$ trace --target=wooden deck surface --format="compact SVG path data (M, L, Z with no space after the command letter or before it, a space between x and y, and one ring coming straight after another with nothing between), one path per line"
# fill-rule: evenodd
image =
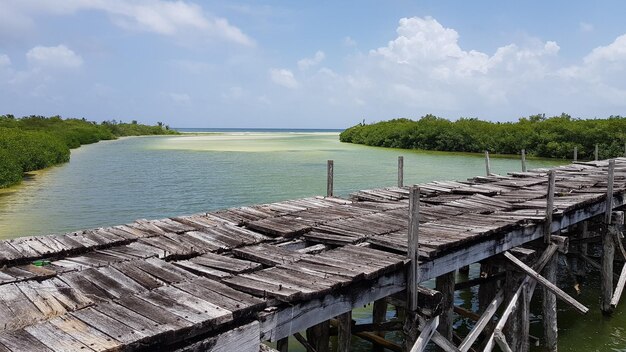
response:
M407 248L408 188L389 187L355 192L350 199L315 197L157 220L138 220L131 224L81 231L59 235L39 236L0 241L0 351L90 351L176 349L204 338L253 325L264 340L282 338L313 322L315 302L325 302L330 314L341 313L360 303L355 295L365 302L402 289ZM479 257L460 259L473 253L489 256L537 238L538 230L545 220L547 168L501 176L478 177L464 182L443 181L421 184L419 247L423 281L453 270ZM556 196L552 229L556 230L603 212L607 189L607 161L572 164L556 168ZM616 160L614 206L623 206L626 186L626 159ZM342 302L329 307L329 296ZM43 259L41 267L32 264Z

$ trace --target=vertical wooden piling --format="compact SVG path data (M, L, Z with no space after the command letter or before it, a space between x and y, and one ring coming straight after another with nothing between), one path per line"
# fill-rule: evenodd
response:
M443 298L442 305L442 311L439 317L439 324L437 329L444 337L450 341L452 341L453 333L453 319L455 283L455 273L453 270L452 272L442 275L436 278L436 290L442 293Z
M490 164L489 151L485 150L485 161L486 171L486 175L489 176L491 175L491 169Z
M626 142L624 145L624 157L626 157Z
M332 160L328 160L327 163L327 197L329 197L333 196L334 178L334 161Z
M613 205L613 191L615 160L610 160L609 162L607 184L607 190L605 208L604 225L602 237L602 244L603 248L601 278L601 309L604 314L610 314L613 310L610 304L613 293L613 264L615 249L615 243L613 239L613 232L610 230Z
M385 298L374 301L373 306L372 316L372 320L374 324L379 324L385 322L387 314L387 310L388 304ZM373 348L373 352L383 352L385 348L379 345L374 344ZM378 336L384 338L385 334L385 331L373 331Z
M520 344L518 343L522 337L519 315L520 303L522 298L520 294L504 326L504 331L506 336L506 340L513 349ZM521 276L517 271L510 268L510 270L506 270L506 278L504 283L505 291L505 302L511 301L515 297L514 294L517 290Z
M526 172L527 170L526 162L526 158L525 149L522 149L521 152L521 156L522 172Z
M404 183L404 179L403 175L404 175L403 171L404 167L404 161L403 156L399 156L398 159L398 187L403 187Z
M329 335L330 321L327 320L319 324L315 325L311 327L306 330L307 341L313 346L317 352L330 352Z
M546 215L546 220L544 226L544 243L549 244L551 241L551 230L553 214L554 204L555 179L555 171L551 169L548 173L548 187L547 192Z
M497 281L490 281L481 284L478 289L478 298L479 312L483 312L487 308L494 298L496 294L498 286ZM481 277L488 277L496 274L498 270L497 266L493 265L492 261L486 260L480 263L480 273Z
M420 189L416 185L410 188L409 203L409 221L408 244L408 259L410 260L409 273L407 279L407 306L410 311L414 311L418 308L417 301L417 285L419 281L418 277L419 271L418 256L419 206Z
M419 215L419 205L420 189L416 186L412 186L409 195L409 218L408 241L408 254L407 259L410 261L407 276L406 293L407 291L407 308L405 312L404 332L405 338L405 346L407 351L411 349L418 336L418 328L419 320L417 314L418 303L417 290L417 285L419 281L418 247Z
M351 336L352 316L352 312L350 311L337 316L338 322L338 330L337 341L338 345L337 352L350 352L352 334Z
M595 159L593 160L598 161L599 159L599 155L598 157L599 152L599 148L597 143L595 144L594 157Z
M543 286L543 299L542 303L543 319L545 343L547 351L553 352L557 351L558 334L557 319L557 306L555 294ZM557 279L558 259L558 252L556 252L548 262L543 270L543 276L551 282L555 283Z
M578 245L578 250L580 254L586 256L588 253L588 248L587 243L584 243L584 240L589 237L588 228L588 221L584 221L578 225L578 230L577 237L583 241ZM586 261L582 260L578 260L578 269L577 276L584 276L586 273Z
M573 161L575 162L577 161L578 153L578 149L576 145L574 148L574 150Z
M611 219L613 207L613 195L614 181L615 159L610 159L609 162L608 169L607 188L605 208L605 214L604 221L607 225L611 223Z
M287 352L289 351L288 344L288 337L286 338L284 338L277 341L277 347L276 349L280 352Z

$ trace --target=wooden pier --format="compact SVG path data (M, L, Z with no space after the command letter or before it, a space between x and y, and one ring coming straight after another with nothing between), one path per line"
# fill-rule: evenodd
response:
M130 224L57 235L27 237L0 241L0 352L35 351L249 351L272 350L262 343L273 340L281 352L289 350L285 339L293 335L308 351L329 352L329 335L337 335L337 350L349 352L352 335L371 341L377 349L421 351L429 342L446 351L528 350L528 307L537 283L544 289L543 306L545 333L540 342L552 351L556 351L556 298L585 314L590 309L601 309L608 314L617 306L626 280L626 269L614 274L614 253L626 257L622 242L623 214L618 209L626 204L626 157L607 161L580 162L552 169L537 169L503 175L489 174L462 182L444 181L403 187L403 160L399 160L398 186L354 192L348 200L332 196L332 162L328 167L328 195L156 220L138 220ZM567 255L579 273L602 274L602 306L585 307L555 285L558 255ZM480 311L472 312L453 306L454 290L480 284ZM452 328L453 313L474 318L475 326L467 336L459 336ZM373 302L373 324L354 325L351 310ZM456 283L454 272L475 263L481 264L481 278ZM404 347L384 339L384 331L403 330L407 338ZM388 303L397 306L403 319L385 320ZM601 243L600 262L587 254L595 243ZM418 285L436 278L435 290Z

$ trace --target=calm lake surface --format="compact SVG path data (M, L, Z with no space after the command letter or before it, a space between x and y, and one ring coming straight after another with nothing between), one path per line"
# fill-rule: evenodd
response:
M483 155L427 152L379 148L339 143L338 132L282 131L222 131L213 134L124 138L116 141L105 141L73 150L70 163L38 172L18 186L0 192L0 239L36 234L62 233L75 230L126 223L141 218L151 219L316 195L324 195L326 186L326 159L335 160L335 194L344 196L359 189L396 185L397 155L405 157L405 184L441 180L462 180L485 173ZM591 308L591 313L583 317L560 304L560 351L626 351L626 315L618 311L612 319L603 319L598 308L599 282L591 280L583 284L583 294L576 297ZM501 173L520 170L520 160L513 158L491 158L492 172ZM468 291L458 293L456 304L469 308L477 305L475 295ZM529 159L529 168L557 165L564 161ZM363 322L371 318L368 309L355 310L354 318ZM354 338L355 350L369 350L369 344ZM541 324L532 321L531 334L541 337ZM570 293L575 294L567 278L562 278ZM470 276L477 275L477 268L473 267ZM293 351L303 350L295 343ZM456 325L462 326L467 322L459 320Z

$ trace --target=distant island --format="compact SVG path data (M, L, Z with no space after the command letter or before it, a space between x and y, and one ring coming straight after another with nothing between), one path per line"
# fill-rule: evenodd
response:
M70 149L77 148L82 145L93 143L103 140L110 140L126 136L179 134L160 122L155 126L144 125L133 121L129 123L118 122L114 120L98 123L81 119L64 119L59 116L46 117L33 115L17 118L9 114L0 116L0 188L7 187L19 183L26 172L43 169L51 166L70 161Z
M626 139L626 118L619 116L611 116L605 119L577 119L565 114L547 118L543 115L537 115L521 118L516 122L495 122L485 121L474 118L462 118L452 121L429 114L417 120L403 118L369 124L362 123L349 128L340 134L340 141L344 142L384 147L459 152L482 152L486 150L500 154L519 154L523 148L529 156L552 158L572 159L575 147L580 159L592 159L594 155L595 145L599 144L599 159L624 156Z

